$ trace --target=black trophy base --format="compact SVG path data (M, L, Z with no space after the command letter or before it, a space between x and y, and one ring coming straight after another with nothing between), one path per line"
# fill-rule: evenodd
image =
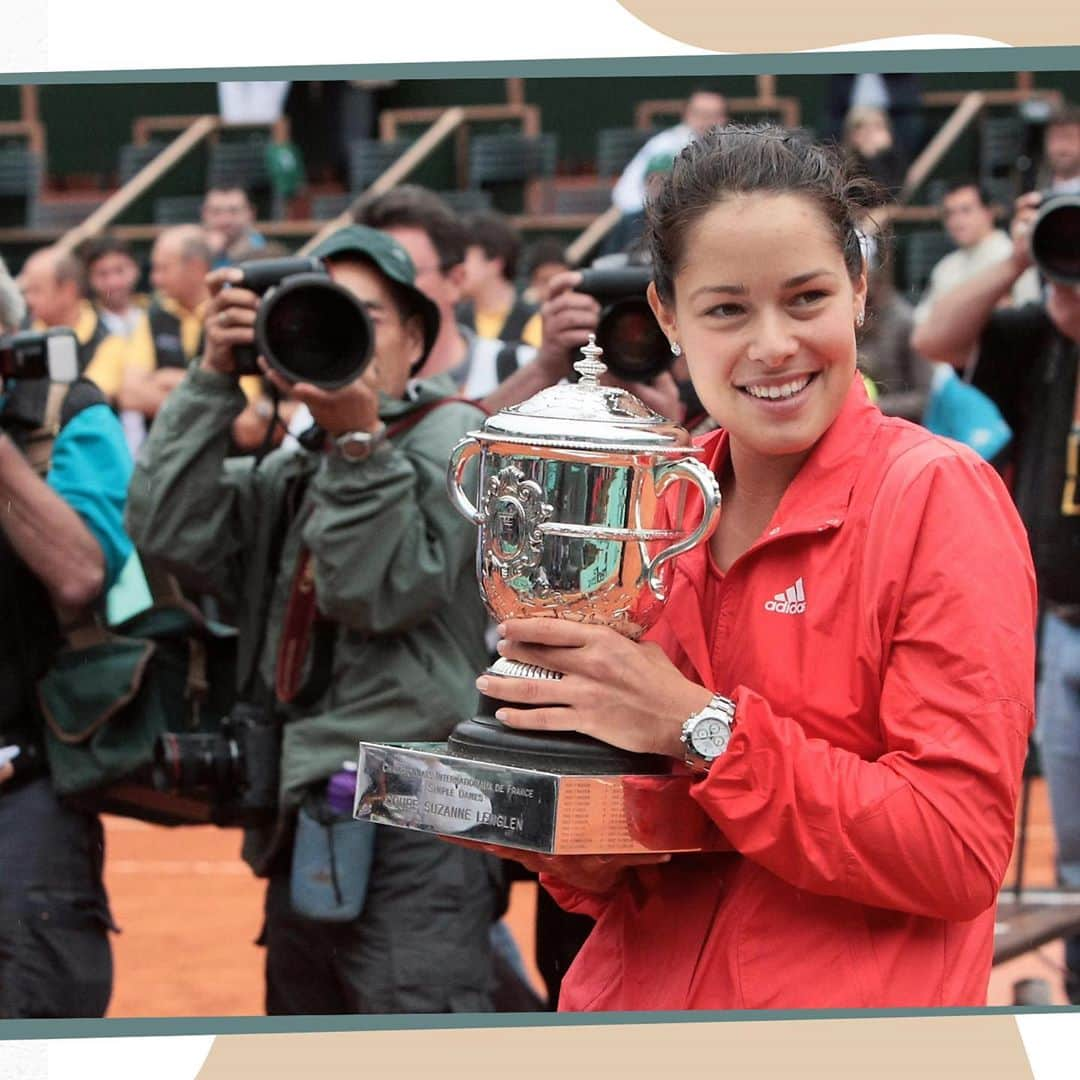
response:
M448 739L448 749L452 754L473 760L564 775L655 775L670 772L670 762L661 756L633 753L576 732L541 732L509 728L495 718L496 711L503 706L516 709L527 709L531 707L481 695L478 716L457 726ZM552 672L500 657L485 672L505 678L553 678Z
M549 733L510 729L491 716L481 715L458 725L448 738L448 753L472 760L564 775L657 775L670 772L670 762L658 756L632 753L575 732Z
M554 854L605 854L724 850L726 841L689 793L693 776L671 772L672 761L661 756L630 753L575 732L537 732L508 728L493 717L501 703L484 697L480 715L457 726L446 743L381 744L364 742L359 745L357 792L354 815L359 820L511 848ZM552 677L511 661L499 660L491 673L513 677Z

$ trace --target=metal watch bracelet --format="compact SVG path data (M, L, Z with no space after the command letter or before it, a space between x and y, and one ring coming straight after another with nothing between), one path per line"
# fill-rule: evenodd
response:
M367 460L385 440L387 436L387 429L385 424L381 422L376 431L371 433L359 431L347 432L331 440L332 451L344 460L352 462Z
M684 763L697 771L703 772L708 770L712 763L726 751L735 722L735 701L716 693L703 708L689 717L683 724L681 737L684 753Z

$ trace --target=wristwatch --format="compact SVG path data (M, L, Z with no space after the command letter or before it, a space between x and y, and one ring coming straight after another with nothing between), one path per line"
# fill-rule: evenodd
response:
M332 439L331 446L334 452L347 461L356 462L368 459L386 438L386 425L381 422L378 428L374 433L358 431L347 432Z
M684 722L681 733L681 739L684 749L684 762L695 771L703 772L708 770L712 763L726 751L735 722L735 702L717 693L701 711L695 713Z

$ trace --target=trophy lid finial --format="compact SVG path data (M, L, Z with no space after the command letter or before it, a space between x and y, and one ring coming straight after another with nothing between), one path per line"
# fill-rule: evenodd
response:
M590 333L588 343L581 350L583 358L574 364L574 368L580 376L579 387L598 386L598 377L607 371L607 366L601 359L604 350L596 344L595 334Z

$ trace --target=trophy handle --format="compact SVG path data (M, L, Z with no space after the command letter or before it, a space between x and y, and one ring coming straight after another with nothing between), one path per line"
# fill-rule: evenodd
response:
M718 524L721 496L717 480L712 471L699 460L692 458L685 458L655 468L656 495L660 495L673 483L684 479L696 485L703 499L704 511L702 521L692 534L659 552L644 569L651 590L656 598L662 602L665 598L664 585L657 572L665 562L686 552L708 539Z
M469 461L482 451L478 441L467 435L455 445L450 454L447 473L447 489L451 502L460 514L478 526L483 525L485 518L468 498L463 490L461 482L464 471Z

